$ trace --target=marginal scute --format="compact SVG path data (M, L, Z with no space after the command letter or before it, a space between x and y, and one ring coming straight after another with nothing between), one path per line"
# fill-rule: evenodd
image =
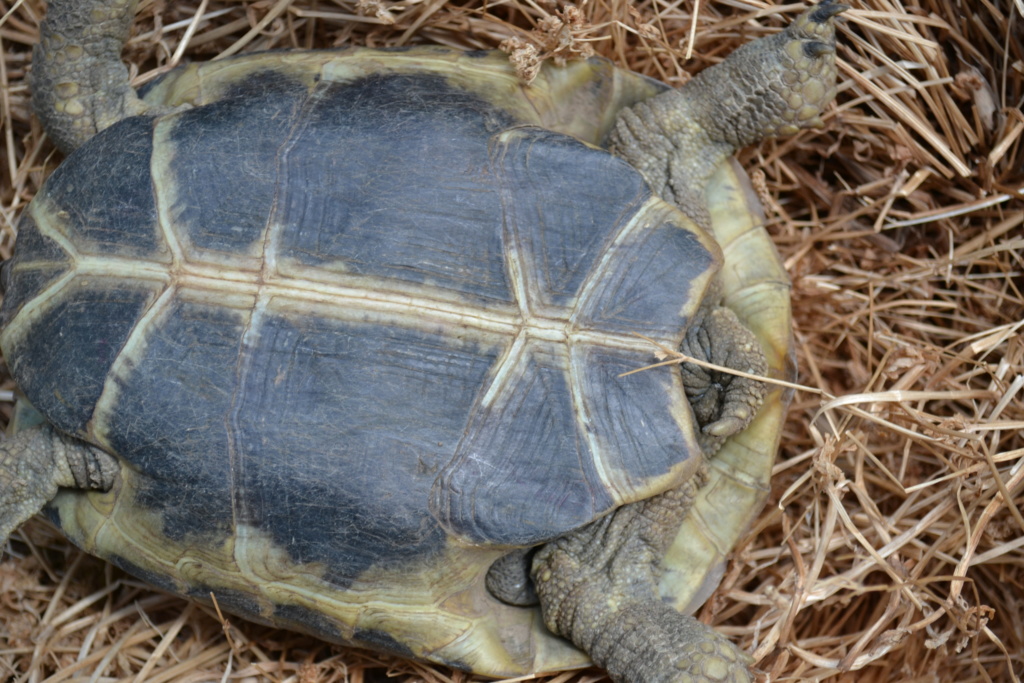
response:
M215 602L218 608L227 614L244 614L254 621L269 624L268 620L260 618L261 613L259 607L259 603L251 591L226 589L221 587L213 587L194 583L190 585L186 596L207 604Z
M744 432L728 439L709 465L709 483L700 491L692 513L684 521L663 563L660 585L661 598L685 613L692 613L715 590L724 571L725 559L768 495L774 453L779 442L789 391L778 388L770 392L758 414ZM792 355L792 326L789 305L790 281L768 234L763 229L765 218L749 179L734 159L718 170L709 185L709 204L716 241L721 245L725 264L717 278L725 296L723 302L758 335L772 377L792 382L795 378L795 360Z
M274 606L273 621L277 624L289 624L293 630L326 635L320 636L337 642L342 642L347 640L339 624L322 610L294 604L279 604Z
M122 554L112 553L105 558L119 568L133 576L160 590L172 593L181 593L186 586L173 580L165 573L151 570L137 564ZM55 508L51 508L51 520L59 527L65 526L60 523L59 514ZM205 602L209 601L209 590L204 596L195 595Z
M404 657L412 657L413 653L408 646L398 641L388 633L377 629L357 629L353 635L353 640L358 643L367 645L374 649L398 655Z
M306 51L294 53L269 52L234 57L213 62L195 63L178 69L145 86L140 93L147 102L158 105L203 105L220 99L237 83L260 71L273 70L311 86L319 81L345 83L378 73L434 75L441 77L452 87L477 96L508 112L518 120L570 135L594 144L600 144L611 129L620 110L666 90L664 83L616 68L612 63L602 59L570 62L556 69L543 69L532 84L524 86L509 65L507 55L492 51L462 52L436 46L418 46L406 48L373 49L354 47L337 50Z

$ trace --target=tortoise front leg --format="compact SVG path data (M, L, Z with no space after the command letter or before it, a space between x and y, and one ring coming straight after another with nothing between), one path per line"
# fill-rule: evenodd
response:
M539 548L535 556L532 574L547 628L578 645L618 683L694 683L700 681L739 683L749 681L748 656L713 629L663 603L658 597L656 569L706 478L703 470L682 486L647 500L623 506L604 518Z
M131 87L127 69L121 60L121 50L128 36L137 0L50 0L46 20L42 23L40 39L33 52L32 89L33 108L48 135L66 155L100 131L125 118L146 113L148 108Z
M85 443L58 433L47 424L21 433L0 445L0 547L4 544L10 533L35 514L56 495L60 487L101 490L108 490L113 484L119 470L118 461L112 456Z

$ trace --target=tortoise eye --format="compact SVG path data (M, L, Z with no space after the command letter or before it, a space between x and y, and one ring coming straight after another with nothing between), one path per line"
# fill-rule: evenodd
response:
M12 282L14 259L12 258L0 262L0 293L7 293L9 290Z

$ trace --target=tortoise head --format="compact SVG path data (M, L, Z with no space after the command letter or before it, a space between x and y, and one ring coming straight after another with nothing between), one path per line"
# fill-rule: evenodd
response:
M695 110L702 125L713 141L727 142L732 148L740 148L769 137L793 134L804 128L819 128L823 126L821 114L836 93L835 31L833 17L847 10L848 6L829 0L824 0L803 13L782 32L747 44L739 48L721 63L703 71L684 88L685 95Z
M609 139L609 148L641 171L657 194L681 207L688 216L704 228L710 227L704 189L712 175L736 150L769 137L792 134L804 128L822 127L821 113L835 95L836 66L834 17L849 8L832 0L825 0L804 12L784 31L741 46L722 62L704 70L679 90L667 90L622 112Z

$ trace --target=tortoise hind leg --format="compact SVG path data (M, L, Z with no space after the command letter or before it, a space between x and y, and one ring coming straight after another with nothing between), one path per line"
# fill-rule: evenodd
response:
M719 451L727 438L745 429L757 413L764 400L767 388L760 380L706 367L692 363L682 363L681 370L685 391L697 421L701 428L700 445L706 456L710 457ZM680 349L686 356L725 368L730 368L757 377L764 376L769 369L760 343L754 334L731 309L713 304L704 304L688 330ZM717 292L710 299L718 299Z
M148 108L131 87L127 70L120 57L122 47L128 36L137 0L51 0L39 40L33 51L32 96L33 107L48 135L66 155L100 131L122 119L147 112Z
M11 532L36 513L57 494L59 487L70 487L84 489L107 490L112 486L119 470L118 460L108 454L83 442L59 434L47 424L21 433L0 445L0 546L4 543Z
M545 545L536 552L532 574L546 624L552 631L573 641L619 683L682 683L700 681L739 683L749 681L748 656L711 628L678 611L658 598L656 568L707 475L703 470L685 484L651 499L621 507L598 521Z

